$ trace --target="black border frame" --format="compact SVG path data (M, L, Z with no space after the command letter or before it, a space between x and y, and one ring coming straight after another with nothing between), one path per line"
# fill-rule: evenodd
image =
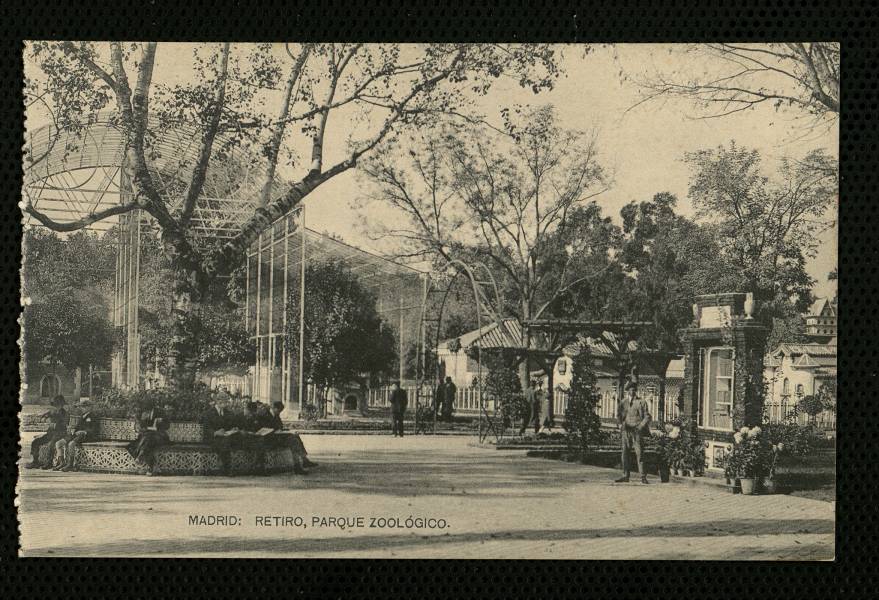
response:
M875 479L871 478L875 452L866 432L875 432L872 401L879 366L871 344L875 338L873 284L876 273L877 205L872 193L876 186L876 125L877 3L855 0L840 4L802 0L774 2L671 1L598 3L508 1L409 4L375 1L306 3L182 2L99 3L34 1L5 4L0 10L2 85L0 111L3 120L0 218L4 269L0 269L3 401L0 410L0 445L3 509L0 513L0 571L8 597L46 596L121 597L292 595L303 597L450 596L621 597L871 597L877 582L873 551L877 514ZM841 318L840 385L845 400L838 415L844 434L838 439L837 527L835 563L704 562L448 561L368 561L17 559L17 522L13 505L18 445L18 264L20 260L19 196L21 183L20 149L23 132L21 43L25 39L122 39L263 41L289 39L336 39L420 41L435 39L481 41L495 39L564 42L619 42L839 40L843 50L843 108L840 124L841 190L839 264L845 286Z

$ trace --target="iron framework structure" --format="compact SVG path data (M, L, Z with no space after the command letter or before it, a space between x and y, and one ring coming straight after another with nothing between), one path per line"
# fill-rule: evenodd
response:
M126 159L127 134L109 112L73 132L46 125L28 133L24 149L23 201L58 223L69 224L112 207L131 202L132 196ZM192 243L201 248L233 236L247 217L253 213L266 179L265 159L255 152L230 144L227 136L219 135L215 143L216 152L208 168L203 188L194 208L188 231ZM112 363L113 383L119 387L136 387L141 384L140 361L140 339L138 334L140 251L142 236L151 230L150 217L138 209L88 225L85 229L116 236L117 252L113 320L120 343ZM151 175L172 216L180 215L189 177L197 158L201 135L198 127L187 122L149 129L147 143ZM276 178L269 187L272 198L284 193L287 187ZM31 215L24 213L24 227L42 226Z
M287 320L292 317L287 309L287 299L298 293L300 309L305 307L308 285L306 266L332 260L342 262L375 297L377 311L385 323L393 328L398 345L398 377L405 380L406 349L415 345L416 389L421 396L425 356L425 316L426 296L430 280L428 274L307 228L305 224L306 209L300 206L265 230L248 251L246 324L248 332L256 347L256 358L252 395L263 401L283 401L288 412L295 403L301 415L308 399L303 364L304 311L300 310L300 336L295 353L285 343ZM296 418L295 414L287 413L287 418Z

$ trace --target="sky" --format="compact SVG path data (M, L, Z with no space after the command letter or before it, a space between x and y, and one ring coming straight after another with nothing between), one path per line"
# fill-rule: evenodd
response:
M800 156L815 148L823 147L838 157L838 127L808 132L799 116L779 112L768 106L717 119L698 118L702 113L684 101L650 102L631 109L640 98L635 84L620 77L620 70L630 74L668 67L675 54L670 54L667 46L640 44L625 44L597 48L585 56L577 47L565 47L564 74L552 91L535 94L504 81L480 101L480 109L487 118L496 117L500 106L517 103L554 104L564 127L583 130L598 128L603 159L615 170L615 183L612 189L597 199L605 214L618 218L620 208L632 200L648 200L657 192L668 191L679 197L679 212L692 216L693 208L687 196L690 171L681 158L687 153L735 141L740 145L759 150L768 171L783 155ZM363 195L363 179L350 170L323 185L306 199L306 219L311 227L340 235L349 242L368 247L371 243L361 230L355 199ZM808 272L817 281L815 291L817 296L831 296L836 283L826 281L827 273L837 266L836 233L834 228L822 235L820 255L808 263ZM339 210L344 206L352 210Z
M727 144L734 139L738 145L759 150L768 174L782 155L798 157L815 148L823 148L838 157L838 125L808 130L799 113L777 111L768 105L718 119L697 118L703 113L683 100L644 103L634 108L640 98L636 84L621 77L678 69L690 74L712 69L711 63L681 53L678 46L642 44L599 45L586 53L583 46L560 46L562 75L553 89L536 95L507 80L499 80L486 96L479 99L476 107L490 122L501 123L498 114L501 106L554 104L563 127L584 130L596 128L599 132L599 147L604 165L615 170L615 186L597 199L605 214L618 218L620 208L632 200L647 200L659 192L671 192L679 198L678 211L691 216L693 208L687 196L690 171L682 159L686 153ZM306 223L313 229L336 234L348 242L372 250L379 250L363 231L370 220L394 218L392 214L363 214L358 201L364 192L364 179L354 170L335 177L306 197ZM191 76L191 44L159 44L154 79L172 83ZM820 255L806 265L810 274L817 282L815 291L818 296L832 295L836 285L825 278L837 261L835 228L822 234ZM325 166L344 158L344 139L363 130L364 124L354 124L341 113L332 117L328 127ZM279 99L269 99L267 108L272 114ZM39 125L39 118L28 121L28 127ZM276 51L283 54L283 46L278 45Z

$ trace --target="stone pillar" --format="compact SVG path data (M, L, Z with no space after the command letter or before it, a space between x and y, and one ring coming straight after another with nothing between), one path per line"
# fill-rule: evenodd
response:
M753 300L750 294L738 293L727 293L698 296L694 305L694 321L690 327L682 329L679 333L685 354L683 415L692 418L702 425L701 409L704 398L704 381L706 365L701 364L704 350L711 347L731 347L734 355L734 369L732 401L732 429L758 424L762 420L763 398L763 358L769 329L753 319ZM723 433L714 429L708 437L717 437Z

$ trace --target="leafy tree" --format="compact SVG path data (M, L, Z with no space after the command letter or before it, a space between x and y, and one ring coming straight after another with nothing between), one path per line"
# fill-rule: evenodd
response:
M85 141L91 125L99 121L99 114L108 115L111 127L121 135L124 167L131 188L125 202L104 209L58 217L42 211L27 197L24 212L45 226L58 231L74 231L105 219L139 209L151 217L161 232L161 249L175 270L171 296L173 333L168 361L173 383L188 387L193 380L191 349L185 338L188 316L209 293L212 282L243 265L247 249L271 223L290 211L319 186L351 168L381 142L406 128L419 128L443 115L468 113L472 99L485 94L499 77L507 77L536 92L551 87L557 74L555 50L546 44L284 44L194 44L192 62L187 66L178 52L164 56L158 43L127 43L57 42L30 42L26 51L28 119L39 116L54 124L51 145L66 144L65 151ZM231 188L242 184L246 165L237 166L230 158L237 149L264 158L264 178L254 202L228 226L230 237L218 243L196 244L193 217L202 208L214 209L204 187L216 171L232 172ZM177 147L169 152L162 140L168 131L181 131L193 144L191 152ZM295 174L288 186L277 184L278 162ZM25 158L29 167L37 169L50 152ZM341 133L327 136L334 116ZM189 67L188 76L174 81L173 73ZM326 155L342 156L335 164L323 164ZM299 148L305 148L311 159L299 160ZM163 163L170 178L157 177Z
M699 217L714 228L721 246L721 256L725 268L718 273L717 281L726 288L753 292L758 302L758 316L770 325L774 317L789 318L792 314L803 312L810 304L813 281L805 269L805 259L816 256L818 249L817 233L832 225L833 215L828 216L837 196L837 163L823 151L812 151L801 159L782 158L773 176L764 175L760 153L732 144L689 154L685 157L692 169L689 194Z
M711 231L676 213L677 197L668 193L658 193L650 202L632 203L622 208L623 234L619 258L626 271L628 280L626 304L630 319L651 321L653 325L643 334L646 347L674 352L678 348L677 330L689 324L692 319L691 307L694 296L717 291L718 256L719 252Z
M530 410L530 406L526 406L519 377L513 363L500 356L491 356L487 361L488 372L485 376L485 382L484 389L487 399L493 399L497 410L500 414L504 427L520 419Z
M806 395L798 401L797 406L798 410L810 416L813 421L817 415L821 413L824 409L824 405L821 399L818 395Z
M330 261L307 265L305 278L309 286L305 304L303 357L304 373L307 379L316 385L322 402L326 402L326 393L335 386L346 384L363 376L389 372L397 359L395 339L390 329L382 320L375 307L375 298L342 262ZM287 323L285 333L285 343L297 365L300 348L300 306L298 290L290 290L287 305Z
M25 307L23 316L25 361L29 366L44 361L62 364L69 369L86 368L90 365L103 366L108 364L114 345L114 333L104 307L91 304L87 295L72 287L46 295L40 300Z
M69 369L108 365L114 344L114 336L111 322L112 290L114 279L113 265L115 250L112 238L86 232L78 232L63 238L52 232L37 228L29 228L24 232L23 247L22 293L27 300L22 316L23 340L23 356L26 369L46 360L62 364Z
M139 300L139 334L141 341L141 357L145 370L157 369L166 377L170 376L169 359L172 349L169 343L176 327L181 326L186 344L186 357L193 374L205 375L218 370L244 372L255 360L255 348L244 326L243 306L245 298L244 285L240 270L233 272L231 277L215 280L211 285L210 293L180 324L174 321L172 300L173 268L161 251L154 231L148 230L141 238Z
M596 133L567 130L560 126L554 110L548 107L503 111L504 128L444 126L410 138L389 149L408 150L409 160L405 164L393 158L400 152L378 153L361 167L372 189L365 201L386 204L402 212L404 225L387 228L381 234L398 240L408 256L430 257L443 265L458 260L471 264L482 261L498 282L504 304L498 307L492 294L481 287L479 301L485 314L497 321L510 316L523 323L564 310L573 295L587 290L611 269L610 249L618 231L592 200L609 188L611 177L599 159L599 147ZM524 385L528 378L526 354L535 347L558 350L565 341L559 338L545 339L533 335L525 324L519 344L519 381ZM546 367L551 377L552 365Z
M588 453L589 449L603 440L603 435L601 431L601 420L598 413L598 406L600 395L588 351L584 348L572 361L572 380L565 417L565 428L567 432L568 444L572 451L581 457Z
M837 403L837 381L835 376L833 378L824 380L820 385L816 395L821 403L824 410L836 411Z
M630 203L621 210L623 236L618 257L626 272L621 301L628 319L652 323L640 334L641 347L654 351L650 356L660 377L660 406L664 411L665 393L665 373L670 361L679 350L678 330L692 322L692 305L694 296L719 291L717 277L720 270L719 250L711 231L676 213L677 197L668 193L658 193L648 202Z

